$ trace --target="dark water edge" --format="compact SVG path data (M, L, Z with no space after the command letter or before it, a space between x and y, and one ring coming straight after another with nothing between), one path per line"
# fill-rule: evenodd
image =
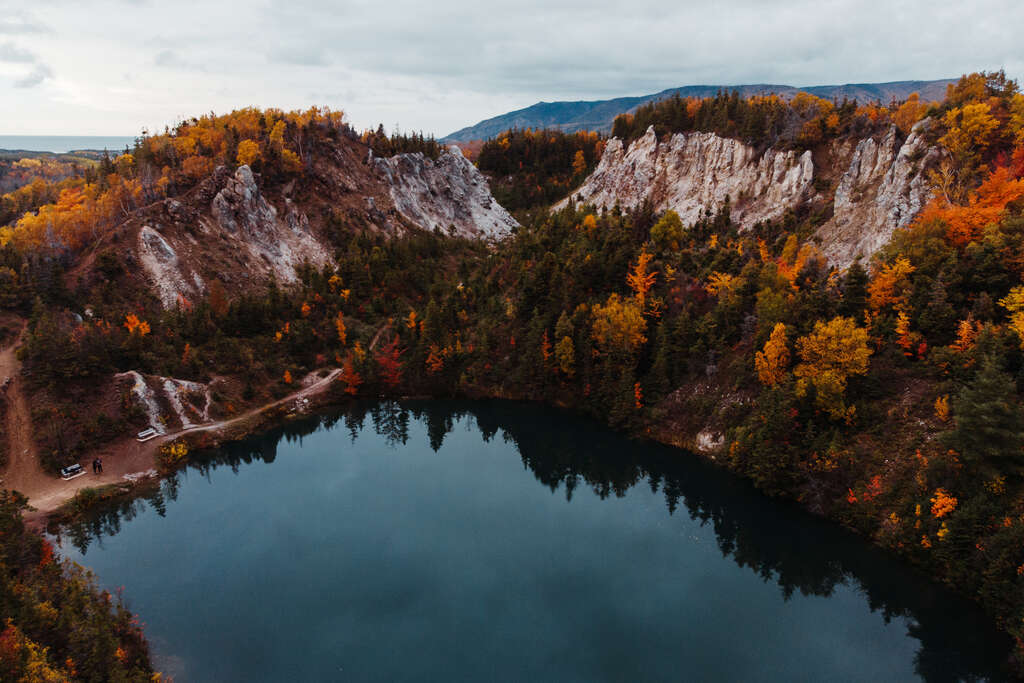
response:
M295 446L325 430L346 431L353 444L372 433L387 449L401 449L425 440L433 452L443 454L447 438L454 432L475 430L486 444L498 437L515 450L524 470L538 483L566 501L589 496L606 503L653 494L662 499L664 520L687 520L713 540L720 558L775 589L788 602L806 597L831 598L853 592L887 622L903 621L916 650L911 668L918 679L929 681L1007 680L1010 643L977 606L861 538L825 520L811 516L793 503L767 498L749 482L703 460L670 447L631 440L595 422L560 410L511 401L427 401L363 404L290 423L210 452L192 454L188 469L165 480L156 492L144 499L121 502L59 532L72 557L86 564L136 518L166 517L196 474L210 481L227 470L237 475L255 463L274 464L280 450L290 459ZM175 644L160 642L157 654L171 654ZM792 680L792 673L766 676L765 680ZM832 680L853 680L848 669ZM799 658L798 643L790 643ZM630 561L644 563L643 555ZM134 599L130 585L126 597Z

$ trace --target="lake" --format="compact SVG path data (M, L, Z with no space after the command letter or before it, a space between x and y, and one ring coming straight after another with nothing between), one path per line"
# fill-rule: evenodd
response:
M123 587L130 608L140 614L160 668L180 681L877 681L998 679L1010 645L972 605L863 540L786 502L765 498L747 482L682 451L627 439L594 422L535 405L503 401L372 403L301 421L194 458L150 498L113 507L61 533L64 554L94 569L102 587Z

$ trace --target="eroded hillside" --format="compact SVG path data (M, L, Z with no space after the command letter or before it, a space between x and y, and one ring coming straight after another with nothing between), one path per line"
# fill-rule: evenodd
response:
M685 224L692 224L708 213L716 213L729 201L732 219L745 230L763 221L778 221L788 213L807 207L831 216L817 228L816 239L831 263L844 268L859 257L867 259L887 242L895 229L907 225L924 206L932 192L925 177L942 156L940 150L924 138L929 122L925 119L905 139L893 125L882 134L860 138L850 137L833 141L816 155L810 150L800 152L772 147L765 150L713 133L677 133L660 140L653 127L628 145L618 138L611 139L597 168L570 198L604 208L633 208L650 201L655 211L676 210Z
M420 229L458 236L500 240L519 224L492 198L486 178L453 147L432 160L421 153L406 153L380 159L358 141L343 138L323 142L310 152L313 158L309 171L289 179L267 178L243 164L233 171L221 165L188 192L141 207L93 248L74 273L72 287L90 289L113 276L129 278L137 287L147 286L166 308L207 297L215 286L232 295L264 284L271 278L282 284L296 282L296 268L304 263L320 269L330 262L333 252L359 231L396 237Z

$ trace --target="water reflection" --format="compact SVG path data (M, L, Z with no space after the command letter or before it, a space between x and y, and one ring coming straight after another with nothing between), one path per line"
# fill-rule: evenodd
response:
M281 440L292 444L321 429L343 425L354 442L367 423L392 446L407 443L411 421L424 423L431 448L436 452L454 428L476 428L487 442L499 436L516 447L524 464L540 483L570 499L583 485L602 498L624 496L633 486L644 485L663 495L668 516L683 511L692 519L713 528L720 554L777 586L787 598L795 593L829 597L840 584L858 587L873 611L879 611L887 618L908 617L910 634L920 642L914 668L927 681L1000 680L1009 644L973 606L855 536L807 514L792 505L762 497L748 483L702 461L666 447L629 440L586 421L558 411L509 402L420 402L364 404L342 411L295 421L259 436L192 457L189 468L205 475L216 468L229 467L236 471L255 462L273 463ZM122 525L150 506L161 516L177 497L182 478L172 475L146 498L114 505L88 520L60 531L81 552L119 532Z

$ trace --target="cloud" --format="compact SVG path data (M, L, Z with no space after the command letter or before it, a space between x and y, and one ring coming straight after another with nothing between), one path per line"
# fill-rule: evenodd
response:
M185 62L175 51L168 49L164 49L157 53L154 58L153 62L156 66L169 67L181 67L185 66Z
M29 51L18 47L11 42L0 44L0 62L34 64L37 60L34 54Z
M287 0L261 5L258 23L275 27L267 43L298 44L306 55L332 54L335 63L380 76L419 78L426 89L454 87L492 94L514 93L559 99L635 94L686 84L735 84L762 81L799 85L840 82L952 76L973 68L997 68L1015 55L1017 40L1009 27L1024 24L1024 8L1011 0L979 0L975 5L947 6L937 13L929 0L906 0L894 6L886 0L832 0L824 12L816 0L777 0L769 4L745 0L725 0L716 3L600 0L500 0L484 3L461 0L393 0L385 17L366 3L356 2L339 11L334 0Z
M153 64L158 67L202 72L206 70L203 65L182 57L178 51L170 49L163 49L156 54L153 60Z
M17 35L46 33L50 30L44 25L31 18L26 14L22 12L11 15L0 17L0 35Z
M303 66L327 66L329 62L325 46L304 44L283 46L271 52L267 60L274 63Z
M1019 48L1019 27L1024 25L1024 4L1018 0L976 0L972 3L936 3L932 0L725 0L711 3L694 0L487 0L392 0L384 9L372 0L282 0L160 3L149 0L5 0L31 8L32 14L0 13L0 99L15 77L26 83L45 81L49 65L59 73L53 84L77 93L76 105L55 107L41 98L13 113L0 109L0 124L11 129L65 118L74 129L88 120L95 131L135 130L144 123L152 127L201 112L249 105L295 108L324 103L347 111L357 126L385 123L443 134L482 119L545 100L575 100L646 94L677 86L770 83L799 86L952 77L975 70L1005 68L1011 77L1024 77L1024 59ZM132 97L118 95L128 64L134 76ZM32 51L2 41L9 37ZM31 44L16 37L31 32Z
M52 70L44 64L37 64L27 75L22 78L15 81L14 85L18 88L32 88L38 86L45 80L53 76Z
M31 67L28 72L14 81L14 88L31 88L40 84L45 80L53 77L53 71L48 65L44 63L33 53L10 42L0 44L0 62L19 65L27 65Z

